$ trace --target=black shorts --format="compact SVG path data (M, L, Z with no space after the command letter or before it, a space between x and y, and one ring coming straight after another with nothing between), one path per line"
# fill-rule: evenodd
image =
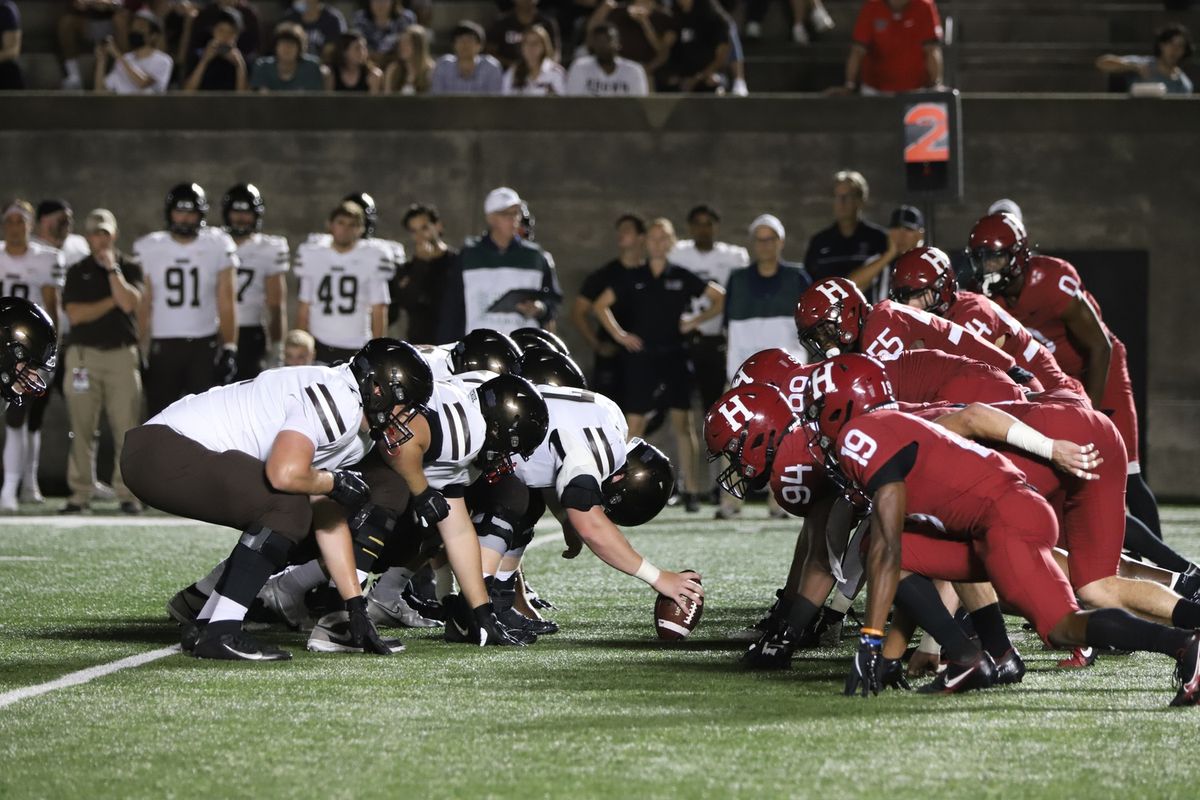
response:
M262 371L267 347L267 341L266 332L261 325L239 327L238 338L237 369L236 380L246 380L253 379Z
M335 347L326 345L316 340L315 347L315 363L323 365L331 365L341 362L349 362L358 351L357 349L348 349Z
M701 406L706 412L725 392L726 378L727 343L724 335L710 336L697 334L691 337L688 344L688 354L694 368L696 383L701 402Z
M145 382L148 410L148 415L152 417L177 400L186 395L202 393L216 385L216 368L217 340L216 336L196 338L158 338L152 339Z
M669 409L690 409L695 382L694 371L690 360L683 350L654 355L624 352L619 356L620 364L619 372L621 407L626 414L646 414L654 410Z

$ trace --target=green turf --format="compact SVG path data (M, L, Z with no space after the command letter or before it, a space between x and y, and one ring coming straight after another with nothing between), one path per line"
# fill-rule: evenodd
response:
M702 570L709 601L700 629L681 646L659 644L651 626L652 597L643 585L606 567L588 553L568 563L552 545L529 554L529 575L541 593L558 603L563 632L526 649L479 649L443 644L431 632L403 632L409 651L392 659L307 654L296 634L269 637L295 650L296 661L278 666L201 663L180 655L0 708L0 798L37 797L596 797L853 797L912 794L1008 798L1116 796L1196 798L1193 751L1200 738L1200 709L1169 709L1172 663L1154 655L1107 658L1088 671L1054 670L1057 657L1017 631L1031 671L1021 686L951 698L893 694L863 701L838 696L852 647L803 654L790 674L748 674L737 669L738 646L723 637L760 613L786 570L794 525L762 521L761 507L736 524L700 522L673 509L631 539L656 564ZM176 627L164 621L163 601L227 552L235 535L208 528L122 527L120 520L95 519L88 527L63 531L37 519L0 525L0 693L175 642ZM1200 510L1166 509L1167 538L1189 554L1200 554Z

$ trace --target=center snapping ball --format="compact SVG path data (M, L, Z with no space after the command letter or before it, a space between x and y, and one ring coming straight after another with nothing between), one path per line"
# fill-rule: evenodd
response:
M693 631L700 621L703 611L703 605L689 600L685 601L686 611L680 609L674 600L659 593L656 600L654 610L656 632L660 640L677 640L685 638ZM700 579L697 574L693 579L700 584ZM684 571L694 575L690 571Z

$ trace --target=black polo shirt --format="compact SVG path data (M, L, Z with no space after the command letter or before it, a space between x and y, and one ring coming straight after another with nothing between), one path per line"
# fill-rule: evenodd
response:
M67 344L106 349L113 349L136 344L138 340L137 328L133 314L124 312L118 307L114 307L101 317L91 322L71 326L67 336ZM112 296L107 272L90 255L68 269L62 297L63 304L96 302ZM143 273L140 265L118 253L117 262L128 283L141 287L143 280Z
M866 221L860 221L851 237L843 237L836 223L814 235L810 241L803 264L814 281L819 281L832 277L845 277L854 269L861 266L872 258L884 254L888 248L888 235L886 229Z
M680 319L685 312L690 311L692 300L704 294L708 282L683 267L668 263L662 274L655 278L648 264L632 269L626 269L614 281L612 288L616 296L615 314L625 330L638 336L643 340L645 353L652 355L683 350L684 337L679 330Z
M586 276L580 289L580 296L592 303L608 288L614 285L619 278L626 273L627 269L619 259L613 259ZM612 338L605 327L600 326L596 337L602 342L611 342ZM620 310L615 304L612 311L618 322L624 325Z

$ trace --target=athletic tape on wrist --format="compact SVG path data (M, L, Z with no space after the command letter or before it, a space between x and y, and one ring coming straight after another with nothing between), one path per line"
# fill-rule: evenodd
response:
M652 586L659 578L662 572L644 558L633 576Z
M1048 460L1053 456L1053 440L1040 433L1024 423L1019 421L1011 426L1006 437L1007 442L1015 447Z

